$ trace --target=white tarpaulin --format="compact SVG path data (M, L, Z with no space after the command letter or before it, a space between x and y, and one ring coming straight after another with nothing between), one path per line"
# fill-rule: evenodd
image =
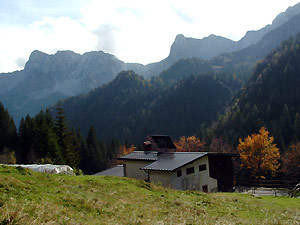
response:
M28 168L33 170L37 172L40 172L52 174L63 174L74 175L73 170L70 166L66 165L61 165L43 164L26 164L28 165L20 164L9 164L6 166L13 166L17 167L19 166L24 168Z

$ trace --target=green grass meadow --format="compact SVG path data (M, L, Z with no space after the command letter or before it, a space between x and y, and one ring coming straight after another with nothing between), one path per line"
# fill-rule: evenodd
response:
M219 193L209 194L193 191L176 191L133 179L125 178L90 176L51 175L42 173L37 173L27 169L12 167L0 166L0 225L9 224L286 224L300 224L300 199L284 197L255 197L250 195L234 193Z

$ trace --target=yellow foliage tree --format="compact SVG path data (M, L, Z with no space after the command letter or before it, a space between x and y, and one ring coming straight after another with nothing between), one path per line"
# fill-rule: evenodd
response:
M126 145L121 145L119 148L119 150L117 156L117 157L121 157L122 156L130 153L134 151L135 149L134 145L129 146L131 147L126 147Z
M126 145L121 145L119 148L118 153L116 158L118 158L124 155L126 155L134 151L135 149L134 145L129 146L131 147L126 147ZM115 159L117 160L115 160L110 164L113 165L117 165L122 164L122 161Z
M203 150L205 143L200 141L200 139L194 136L189 137L181 136L179 140L174 142L174 143L176 147L176 151L179 152L198 152Z
M267 131L265 127L261 127L258 134L253 134L243 140L239 139L238 151L240 155L241 163L241 167L251 170L251 175L252 177L265 179L265 174L271 173L272 176L275 176L275 174L280 165L279 163L280 155L279 150L274 142L274 138L269 136L269 132Z

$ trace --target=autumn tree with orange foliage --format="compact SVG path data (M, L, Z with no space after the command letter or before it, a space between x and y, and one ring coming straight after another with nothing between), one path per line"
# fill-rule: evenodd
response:
M122 156L130 153L134 151L135 149L134 145L132 145L129 147L128 147L125 145L121 145L119 148L117 156L115 161L113 161L115 162L111 164L116 165L123 163L121 162L123 161L117 160L117 159Z
M253 134L243 140L239 139L238 151L240 155L241 163L241 167L251 170L251 176L255 178L260 178L265 179L265 175L269 173L273 176L275 176L275 174L280 165L279 161L280 157L279 150L274 142L274 138L269 136L269 132L267 131L265 127L261 127L258 134Z
M199 152L204 150L205 142L201 142L200 139L194 136L189 137L181 136L179 140L174 142L174 143L176 147L176 151L179 152Z
M121 157L122 156L130 153L134 151L135 149L134 145L129 146L131 147L126 147L126 145L121 145L119 148L119 150L117 156L117 157Z

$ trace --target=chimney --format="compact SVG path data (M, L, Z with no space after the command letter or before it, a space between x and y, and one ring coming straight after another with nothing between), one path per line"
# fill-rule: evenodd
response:
M152 143L149 141L145 141L143 144L143 150L146 151L151 151L152 150L151 145L152 147Z

